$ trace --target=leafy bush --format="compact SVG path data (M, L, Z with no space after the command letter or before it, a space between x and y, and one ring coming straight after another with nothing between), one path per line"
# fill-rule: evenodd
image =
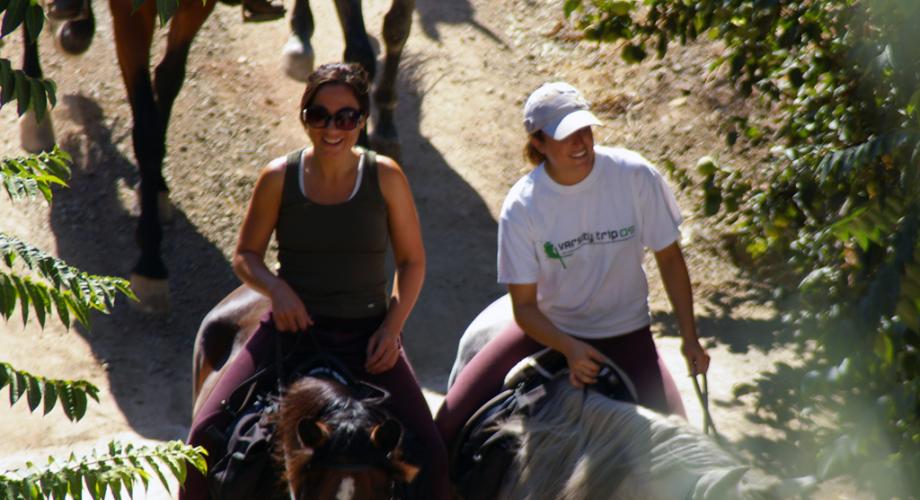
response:
M177 441L153 447L138 447L111 442L106 453L79 458L73 455L64 460L49 459L44 467L28 463L24 469L0 472L0 499L81 498L84 487L92 498L104 498L109 491L116 498L131 496L138 480L146 487L153 474L169 489L164 470L183 483L187 462L203 472L206 468L203 449L189 447ZM88 327L92 310L108 313L118 293L135 298L127 281L120 278L91 275L77 269L10 234L0 232L0 256L6 268L0 269L0 315L9 322L18 305L23 324L29 321L30 312L43 327L48 316L55 314L69 328L72 319ZM7 388L11 406L24 398L32 412L41 407L44 414L51 412L58 402L67 417L74 422L84 417L89 398L98 401L98 388L84 380L53 380L16 369L8 363L0 362L0 389ZM50 204L54 186L65 186L70 173L70 156L56 147L52 151L20 158L0 159L0 184L12 200L42 196ZM50 80L32 78L13 68L8 60L0 58L0 107L15 100L20 115L31 110L39 121L47 114L48 104L54 105L56 88ZM0 12L5 12L0 29L0 41L22 25L32 40L36 40L44 24L44 14L38 3L30 0L0 0Z
M728 117L725 124L729 146L740 140L770 141L772 154L754 181L747 173L709 160L699 162L704 213L727 221L757 267L780 262L783 273L795 277L799 305L785 317L801 345L806 366L795 369L798 383L788 384L789 366L764 375L756 387L761 407L796 422L782 422L814 431L823 448L817 460L821 474L853 473L880 496L911 497L920 487L920 427L920 181L920 12L920 3L910 0L643 0L565 0L564 12L590 40L621 43L624 61L642 61L650 52L662 57L673 40L685 43L702 36L720 40L726 50L711 66L727 73L740 93L760 100L774 110L771 131L748 126L747 117ZM832 429L816 423L815 415L834 416ZM778 275L775 266L766 275Z

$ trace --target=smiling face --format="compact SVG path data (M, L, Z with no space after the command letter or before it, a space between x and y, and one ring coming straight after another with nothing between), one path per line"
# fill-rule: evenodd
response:
M351 150L356 144L361 131L365 124L366 117L362 116L357 127L351 130L341 130L335 124L335 120L330 120L325 128L319 128L306 126L307 133L314 146L314 156L334 156ZM359 102L351 88L344 84L331 83L320 86L309 106L320 106L326 109L333 116L341 110L347 108L360 109Z
M531 138L531 144L546 157L545 165L548 173L556 182L566 185L576 184L585 178L590 173L594 163L594 142L592 130L590 126L578 130L561 140L555 140L543 133L541 138Z

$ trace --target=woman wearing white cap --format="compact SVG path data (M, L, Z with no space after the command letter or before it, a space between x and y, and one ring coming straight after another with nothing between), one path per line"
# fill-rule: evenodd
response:
M547 346L565 355L570 371L570 382L578 387L595 382L600 365L606 356L624 369L635 383L640 404L665 413L684 414L679 394L658 356L649 327L648 286L642 263L645 247L653 251L683 337L682 350L692 374L707 372L710 359L697 338L689 276L678 242L681 216L672 192L653 166L637 153L625 149L595 146L591 127L600 124L579 92L566 82L546 83L531 94L524 106L524 125L529 137L524 156L537 167L513 185L503 204L499 223L498 280L509 288L516 321L489 343L461 371L447 395L435 421L449 446L469 415L499 391L505 374L519 360Z

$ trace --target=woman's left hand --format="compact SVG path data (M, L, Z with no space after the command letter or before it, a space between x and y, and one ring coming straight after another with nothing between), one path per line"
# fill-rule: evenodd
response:
M372 335L368 342L366 357L365 370L371 374L377 374L385 372L392 368L396 363L400 354L401 344L399 331L394 332L382 327Z
M684 341L681 347L681 351L687 362L689 371L691 376L699 374L706 374L708 370L710 362L710 357L698 341Z

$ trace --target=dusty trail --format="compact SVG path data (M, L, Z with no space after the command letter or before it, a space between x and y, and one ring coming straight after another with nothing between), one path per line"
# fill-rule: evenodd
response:
M443 392L457 340L468 322L503 290L494 283L495 218L506 190L522 173L520 106L528 92L547 79L566 79L583 88L610 125L599 132L597 141L632 147L658 163L667 158L688 167L701 155L719 151L723 159L739 161L756 152L726 151L715 129L723 110L736 104L720 79L700 77L707 48L682 49L664 60L624 68L614 49L547 34L559 30L561 1L419 0L399 86L398 125L402 140L403 164L416 195L429 262L425 290L406 329L405 344L433 405ZM172 311L167 317L147 317L120 303L111 316L96 316L91 333L50 324L43 332L33 323L23 331L16 320L0 325L0 357L18 367L49 376L89 379L101 387L102 399L78 424L69 424L58 410L46 417L29 416L24 404L0 411L0 463L91 445L113 438L158 441L185 437L190 417L190 365L193 335L204 313L238 283L227 263L252 184L262 164L305 143L295 115L302 87L280 74L278 53L287 36L287 23L241 24L238 9L219 5L192 47L186 83L175 105L165 170L177 211L176 221L164 231L164 256L171 273ZM42 49L46 74L58 82L60 103L54 112L58 142L76 159L71 189L58 192L50 211L41 202L11 205L3 196L0 206L0 229L22 236L91 273L126 276L135 258L131 187L137 179L130 137L130 112L117 70L107 5L96 2L99 32L89 52L79 59L57 54L46 36ZM716 239L705 222L692 217L693 199L681 197L687 219L684 241L697 294L701 333L711 345L714 360L710 380L715 420L726 437L774 439L775 434L744 419L751 401L731 402L731 385L748 380L786 354L767 351L783 342L773 331L778 325L774 308L720 256L712 253ZM653 305L660 349L679 382L692 423L700 425L700 410L678 352L678 339L653 267ZM313 39L319 63L340 59L344 47L332 2L313 2L318 31ZM0 156L20 155L15 114L11 105L0 111ZM377 37L387 1L364 2L368 29ZM4 56L18 61L18 38L5 47ZM166 31L158 31L159 47Z

